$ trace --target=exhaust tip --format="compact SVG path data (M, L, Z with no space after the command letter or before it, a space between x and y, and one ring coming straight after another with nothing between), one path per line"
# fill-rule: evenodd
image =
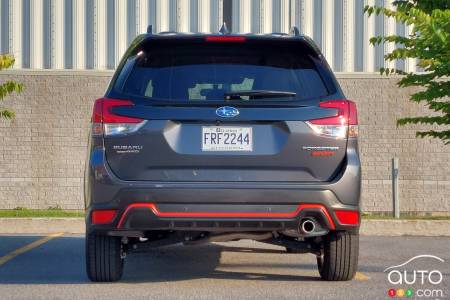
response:
M307 234L314 232L316 226L314 221L311 219L305 219L301 221L300 226L301 232Z

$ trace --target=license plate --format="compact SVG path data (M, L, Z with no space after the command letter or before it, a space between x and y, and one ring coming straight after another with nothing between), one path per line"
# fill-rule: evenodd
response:
M202 127L202 151L253 151L253 142L252 127L239 127L217 126L212 126L210 127Z

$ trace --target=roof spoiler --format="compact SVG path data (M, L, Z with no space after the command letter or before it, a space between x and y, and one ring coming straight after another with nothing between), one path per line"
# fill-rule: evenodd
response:
M298 28L295 26L294 26L290 28L289 35L294 36L300 36L300 32ZM226 34L230 34L230 32L227 27L226 23L224 22L218 32L224 35ZM147 30L147 34L153 34L153 25L148 25Z

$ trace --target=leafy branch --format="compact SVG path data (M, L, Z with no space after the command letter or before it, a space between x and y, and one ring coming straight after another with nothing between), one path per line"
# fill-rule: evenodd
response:
M23 84L10 80L0 84L0 101L3 101L6 96L14 92L19 93L23 91ZM15 60L13 56L9 55L0 55L0 71L6 69L11 68L14 64ZM0 118L11 119L15 117L15 113L7 108L0 106Z
M389 68L381 68L379 73L386 75L397 74L402 76L398 83L399 87L419 86L423 89L411 95L410 100L416 103L423 103L431 110L436 113L432 116L422 116L408 117L397 120L397 126L412 124L440 125L445 127L440 131L434 130L420 131L415 134L419 137L428 137L439 138L446 144L450 144L450 130L447 129L450 124L450 83L449 79L450 73L450 0L403 0L393 2L394 9L378 6L365 6L364 11L369 16L382 14L412 28L411 33L406 37L395 35L371 37L370 42L373 46L385 43L394 43L399 47L384 56L386 61L405 60L409 58L418 59L418 65L424 72L418 73L406 72L401 70Z

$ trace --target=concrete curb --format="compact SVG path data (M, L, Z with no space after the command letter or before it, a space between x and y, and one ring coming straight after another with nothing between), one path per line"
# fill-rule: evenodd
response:
M84 218L0 218L0 234L46 234L59 233L61 232L75 234L85 233L85 222Z
M450 236L450 220L363 220L362 222L360 231L361 235L374 236Z
M363 220L360 231L361 235L370 236L450 236L450 220ZM72 234L85 234L85 222L84 218L0 218L0 234L49 234L62 232Z

